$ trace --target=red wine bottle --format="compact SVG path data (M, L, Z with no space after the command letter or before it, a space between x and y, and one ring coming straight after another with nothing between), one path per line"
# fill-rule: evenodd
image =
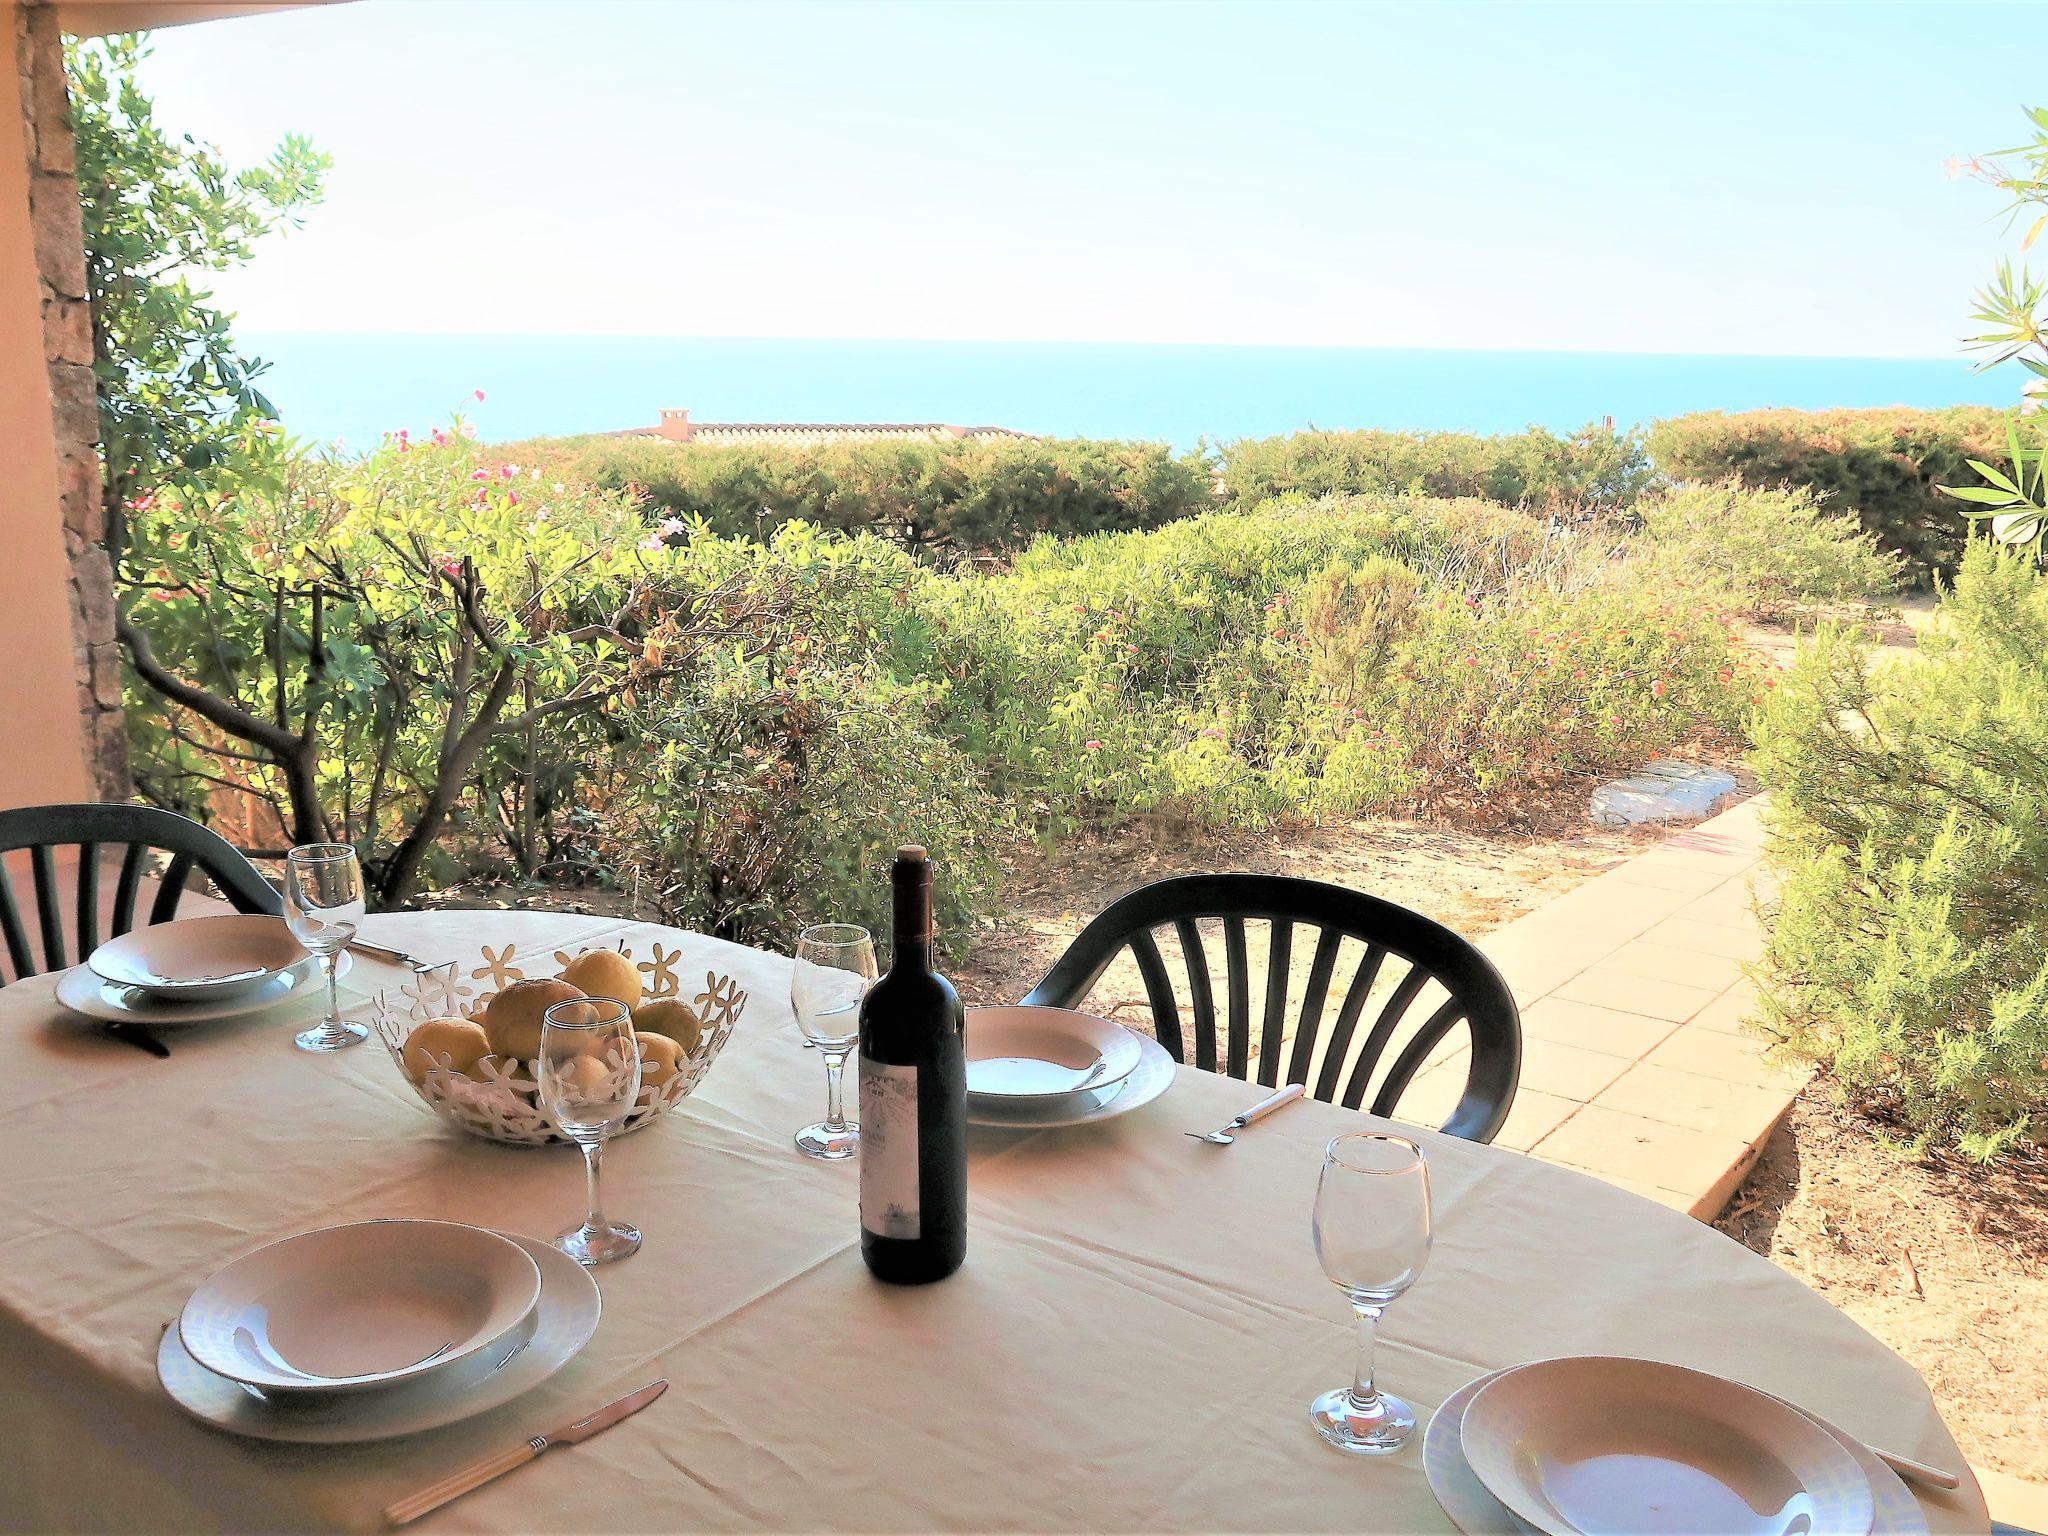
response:
M899 849L892 868L893 940L890 969L867 991L860 1009L858 1065L861 1246L865 1263L878 1278L897 1284L921 1284L943 1279L962 1265L966 1246L966 1105L963 1010L956 991L932 965L931 866L925 848L912 845Z

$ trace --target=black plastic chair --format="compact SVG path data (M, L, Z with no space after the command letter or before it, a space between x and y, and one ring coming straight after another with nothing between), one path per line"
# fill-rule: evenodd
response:
M1175 877L1124 895L1091 921L1023 1003L1067 1007L1080 1005L1121 951L1130 950L1143 981L1158 1042L1181 1063L1189 1061L1178 1002L1154 931L1170 926L1182 949L1193 1015L1193 1066L1249 1079L1252 1041L1246 923L1260 919L1271 923L1256 1080L1265 1086L1304 1081L1315 1098L1357 1109L1407 1012L1432 979L1450 995L1413 1029L1381 1078L1370 1112L1388 1117L1430 1053L1462 1019L1471 1033L1470 1065L1462 1098L1442 1129L1466 1139L1489 1142L1506 1119L1516 1091L1521 1051L1519 1013L1504 979L1478 950L1450 929L1394 903L1335 885L1288 877L1238 873ZM1300 926L1318 934L1291 1049L1283 1060L1293 933ZM1209 963L1197 922L1222 920L1228 1020L1220 1047ZM1340 946L1349 937L1365 947L1333 1020L1324 1018ZM1382 975L1394 983L1356 1053L1350 1048L1364 1009ZM1385 972L1389 958L1407 965L1405 974ZM1322 1044L1320 1072L1308 1081Z
M117 878L108 938L131 931L145 857L155 849L171 855L148 910L147 925L172 919L195 868L207 877L239 912L277 915L282 911L281 897L245 857L215 831L167 810L131 804L88 803L40 806L0 811L0 854L29 849L42 951L41 965L31 949L4 860L0 858L0 926L7 948L12 980L68 966L54 849L76 844L79 853L75 908L77 953L81 959L99 945L100 849L108 844L126 847Z

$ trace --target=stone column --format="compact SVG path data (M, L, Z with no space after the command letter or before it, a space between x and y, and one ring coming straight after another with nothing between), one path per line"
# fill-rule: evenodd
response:
M100 487L99 434L91 326L73 133L58 14L46 0L27 0L16 13L16 55L22 74L20 94L28 159L30 213L41 292L42 325L57 447L59 494L69 566L75 669L88 774L100 799L126 799L131 792L122 709L122 665L114 633L113 573L106 543Z

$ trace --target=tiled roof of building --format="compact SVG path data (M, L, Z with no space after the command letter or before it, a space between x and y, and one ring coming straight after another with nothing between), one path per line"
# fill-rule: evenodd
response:
M937 441L991 438L1022 438L1029 435L997 426L959 426L941 423L692 423L687 410L664 409L656 426L626 429L611 435L653 438L674 442L725 445L770 443L788 446L808 446L825 442L892 441Z

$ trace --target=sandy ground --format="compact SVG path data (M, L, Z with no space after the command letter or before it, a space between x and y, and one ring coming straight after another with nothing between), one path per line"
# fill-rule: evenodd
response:
M1015 861L1000 897L1002 913L953 976L968 1003L1011 1002L1031 989L1089 918L1127 891L1174 874L1230 870L1297 875L1360 889L1424 912L1469 937L1489 931L1655 843L1658 833L1603 829L1575 822L1522 833L1476 832L1386 818L1271 834L1204 835L1174 828L1128 828L1106 836L1065 840L1057 849ZM1102 985L1111 1001L1090 1000L1104 1010L1143 998L1134 981L1113 970Z
M2043 1365L2048 1362L2048 1155L2037 1154L1985 1169L1957 1159L1905 1160L1879 1145L1869 1124L1837 1105L1826 1081L1815 1082L1770 1142L1756 1171L1716 1226L1800 1278L1908 1361L1926 1380L1949 1427L1970 1462L2038 1483L2048 1482L2048 1415L2044 1415Z

